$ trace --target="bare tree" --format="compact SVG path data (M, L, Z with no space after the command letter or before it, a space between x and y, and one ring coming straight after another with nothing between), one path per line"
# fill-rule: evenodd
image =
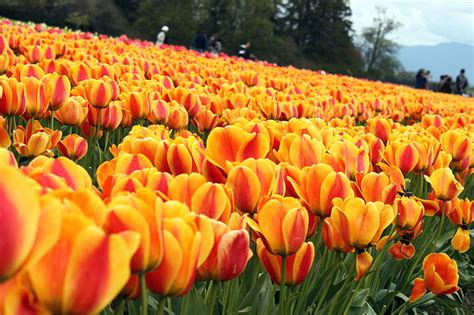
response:
M362 36L361 50L362 50L365 63L366 74L370 77L376 79L383 79L394 75L401 70L401 65L396 57L396 53L399 47L390 37L401 25L398 21L388 16L384 7L376 7L377 12L372 25L363 29Z

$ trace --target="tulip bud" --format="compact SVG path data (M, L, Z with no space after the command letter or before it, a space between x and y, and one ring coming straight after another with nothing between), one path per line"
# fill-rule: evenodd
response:
M88 110L87 101L81 97L73 96L66 99L61 107L54 113L55 117L61 124L73 126L77 126L81 124L87 117Z
M399 217L398 222L398 226L402 229L410 230L414 228L423 218L424 214L424 208L421 202L417 201L414 199L406 197L403 197L397 200L397 206Z
M83 138L78 135L74 134L70 134L58 143L58 149L62 155L67 157L75 161L79 160L84 157L87 152L88 146L87 141Z
M46 98L49 103L50 109L54 111L58 110L69 97L70 96L71 86L70 82L67 76L63 75L49 74L43 79L46 84Z
M462 192L463 188L461 184L456 180L450 168L441 168L436 170L432 173L430 177L425 177L427 181L431 184L435 195L437 199L445 201L453 200Z
M295 253L299 250L306 238L309 222L308 213L298 200L294 198L275 195L262 202L259 207L258 213L257 222L249 218L248 221L249 225L263 240L268 251L276 255L290 255Z
M314 260L315 252L313 243L309 242L304 242L298 251L292 255L287 256L286 273L285 285L297 285L304 281L310 270ZM272 254L264 245L262 239L257 239L257 253L260 260L265 269L268 273L275 284L280 284L281 281L282 256Z

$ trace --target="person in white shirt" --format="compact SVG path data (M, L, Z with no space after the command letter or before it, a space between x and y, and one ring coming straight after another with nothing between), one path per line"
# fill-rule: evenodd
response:
M166 25L162 27L160 32L158 33L157 37L156 42L155 44L159 46L165 43L166 35L166 34L169 30L168 25L167 27Z

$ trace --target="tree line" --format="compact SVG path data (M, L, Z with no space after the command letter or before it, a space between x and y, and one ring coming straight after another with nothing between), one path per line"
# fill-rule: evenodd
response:
M126 34L130 36L154 41L157 33L164 24L170 28L168 35L169 43L189 47L194 36L200 32L220 37L223 43L223 51L229 54L235 54L240 44L250 41L253 53L259 58L280 64L315 69L322 69L331 72L388 80L402 69L393 56L397 46L386 37L398 26L394 21L381 16L374 20L374 25L366 29L358 45L352 27L349 0L166 0L0 0L0 15L14 19L25 20L113 35Z

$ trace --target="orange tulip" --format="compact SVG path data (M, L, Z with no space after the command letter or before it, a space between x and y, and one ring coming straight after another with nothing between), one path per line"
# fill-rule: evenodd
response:
M84 157L87 152L88 147L87 142L85 139L76 134L70 134L62 140L58 142L58 149L62 155L76 161Z
M151 103L150 112L147 118L151 123L157 123L166 124L168 121L170 115L170 111L171 111L169 103L164 101L165 100L153 100Z
M200 251L202 240L202 236L200 232L195 230L181 218L171 218L164 221L164 246L165 250L162 262L155 270L146 274L146 282L149 289L161 296L182 296L187 294L192 287L196 276Z
M306 237L309 222L308 213L298 200L294 198L277 195L262 201L259 207L257 218L257 222L248 218L249 225L262 239L268 251L276 255L286 256L294 254L300 249L304 242Z
M211 130L218 125L219 121L219 117L211 111L207 109L202 109L193 119L194 123L197 127L200 133L204 133Z
M323 144L323 143L307 134L299 136L295 134L289 134L282 139L278 151L273 151L278 160L282 162L287 162L299 168L303 168L303 167L321 163L324 159L326 149Z
M196 213L205 215L210 218L218 220L222 222L227 223L234 208L233 195L231 190L221 184L216 184L207 182L196 189L196 190L193 194L191 200L191 210Z
M290 178L288 179L293 185L297 194L305 202L312 213L322 217L330 216L334 198L338 197L342 198L353 197L354 193L349 180L344 173L338 172L337 174L328 164L319 164L303 168L300 173L299 184Z
M38 156L43 154L52 155L51 150L54 148L61 138L61 131L53 131L48 128L43 128L37 120L33 122L30 120L25 128L22 126L17 127L13 134L14 146L18 153L24 156L30 157L31 156Z
M189 120L188 114L185 108L176 103L177 102L172 101L169 115L168 119L167 124L171 129L178 130L182 129L187 127Z
M71 67L68 75L71 80L74 84L74 85L78 85L80 83L79 82L90 79L92 76L90 67L84 63L80 62L76 63L74 63Z
M248 158L253 158L257 159L266 157L270 149L268 137L262 133L250 133L237 126L232 125L222 128L215 128L211 131L207 140L207 145L206 156L210 161L226 171L227 166L227 162L241 162Z
M23 83L26 97L26 112L32 117L40 117L47 111L48 107L48 101L45 89L45 85L39 80L33 77L27 77L23 78L21 82Z
M123 115L122 109L120 104L115 102L110 102L107 107L101 109L90 106L88 113L88 120L92 126L99 126L104 129L111 130L117 129L122 121Z
M369 119L367 120L367 124L366 131L371 132L385 143L387 143L388 140L392 130L392 125L390 121L379 116L378 117Z
M467 199L462 200L458 199L454 199L453 204L452 211L447 214L450 221L458 226L457 230L451 241L451 244L453 248L461 253L467 252L470 248L470 237L468 228L470 224L474 221L474 202Z
M426 179L431 185L433 189L435 195L437 199L445 201L453 200L462 192L463 188L461 184L456 180L450 168L441 168L436 170L432 173L430 177L426 177Z
M17 170L10 166L0 165L0 171L2 175L0 179L0 209L2 237L0 243L0 247L3 254L0 259L0 283L22 272L42 258L45 254L54 244L59 236L60 222L60 209L55 207L56 200L48 196L40 198L35 183L28 179Z
M453 160L459 161L464 159L470 155L472 151L473 141L468 135L461 131L457 130L449 130L441 135L440 140L443 150L452 155Z
M359 190L362 198L366 201L381 201L387 204L393 204L397 195L397 186L393 183L388 175L384 173L377 173L371 172L364 175L360 175L356 176L357 187Z
M134 92L126 94L125 101L126 107L130 112L134 119L139 119L147 117L150 113L152 100L151 98L151 94L147 92Z
M406 242L399 241L390 246L389 251L389 252L396 260L409 259L407 260L412 259L415 254L415 249L412 243L408 242L408 244L404 243Z
M424 214L424 207L421 202L411 198L406 197L402 197L397 200L397 207L399 216L397 224L402 229L411 230L415 228L420 222L423 218Z
M337 141L328 148L329 153L326 157L326 162L336 170L344 173L351 178L355 178L356 174L361 173L367 173L371 167L368 147L363 146L359 147L354 143L347 141ZM368 145L364 142L361 142L366 146Z
M102 79L96 80L98 79L91 79L86 81L84 86L85 90L85 96L91 105L96 108L103 108L107 106L112 99L113 93L111 85Z
M391 142L386 146L384 154L386 160L390 166L397 166L404 174L410 172L415 168L418 163L419 157L419 152L413 144L405 143L395 141Z
M163 231L162 227L163 215L162 202L152 191L143 189L138 191L137 195L120 195L112 199L108 206L108 210L104 226L104 230L110 233L117 233L125 231L133 231L140 234L140 242L137 250L133 256L131 263L131 270L135 273L144 273L154 269L160 264L163 257Z
M254 159L248 159L239 165L232 168L229 172L227 179L226 186L230 188L233 192L236 207L241 211L248 213L252 213L256 212L258 204L262 197L269 196L273 188L275 164L269 160L263 159L256 160ZM252 190L251 194L247 193Z
M249 247L250 239L248 232L243 226L237 229L232 229L219 221L211 220L214 231L215 241L211 253L198 270L198 275L200 279L211 279L221 281L225 281L233 279L239 276L245 268L249 260L252 256L252 252Z
M315 252L313 243L309 242L305 242L295 254L286 257L287 260L286 271L285 285L298 285L305 279L309 272L313 263ZM262 239L257 239L257 253L260 260L265 269L268 273L275 284L280 284L281 281L282 256L272 254L264 245Z
M2 93L0 93L0 113L3 115L22 115L26 110L26 95L24 89L24 84L20 82L13 78L8 78L0 80L0 90L2 90Z
M54 111L58 110L69 97L71 89L71 84L67 76L63 75L53 74L49 74L43 78L43 82L45 83L46 87L46 98L48 102L50 109Z
M410 297L410 301L413 302L417 300L423 296L427 290L437 295L451 294L459 290L458 283L459 276L458 271L457 262L444 253L431 253L424 258L423 265L423 269L424 275L423 279L419 278L415 279L414 285Z
M18 166L18 164L14 155L13 152L3 148L0 148L0 165L6 165L11 166L17 168Z
M137 249L139 241L139 235L133 232L125 232L118 234L107 234L101 229L94 225L90 219L72 210L63 214L61 234L57 243L40 261L28 270L28 276L34 292L42 304L54 313L84 314L97 313L110 303L126 284L130 276L130 262L133 254ZM89 290L92 286L96 290Z
M88 109L88 104L86 100L81 97L73 96L66 99L60 108L54 113L55 117L61 124L73 126L77 126L81 124L87 117Z

